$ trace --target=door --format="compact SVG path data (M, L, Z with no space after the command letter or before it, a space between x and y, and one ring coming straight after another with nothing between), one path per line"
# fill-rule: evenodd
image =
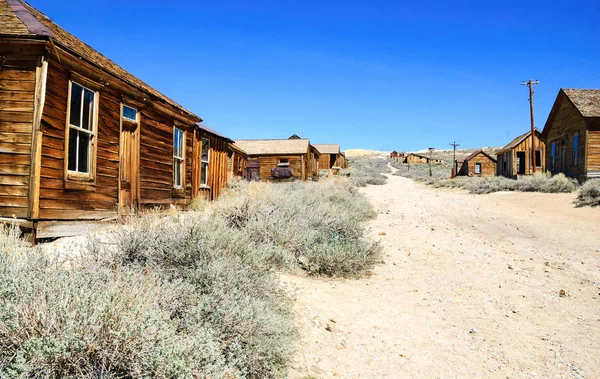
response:
M120 142L119 205L120 211L125 212L135 211L138 207L139 197L139 122L139 118L136 111L132 112L132 108L123 106L125 113L122 118L121 127Z
M517 157L517 174L519 175L523 175L525 174L526 166L526 153L523 151L519 151L516 153Z

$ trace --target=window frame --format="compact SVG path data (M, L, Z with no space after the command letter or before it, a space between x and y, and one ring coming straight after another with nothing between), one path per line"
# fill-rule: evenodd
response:
M121 105L121 117L123 121L138 124L139 122L139 110L122 102ZM136 113L136 117L135 119L131 119L131 118L125 116L125 108L133 109Z
M481 174L482 172L482 164L479 162L475 162L474 171L475 174Z
M200 143L201 142L199 158L200 163L199 178L199 186L204 188L208 187L209 178L210 170L209 171L210 163L210 139L205 137L201 137ZM207 149L206 160L203 159L203 152L206 141ZM206 173L204 177L204 183L202 179L202 174L204 165L206 165Z
M552 141L550 145L551 146L551 150L550 157L551 157L550 161L551 167L551 171L554 171L555 169L556 158L557 148L557 144L556 140L554 141Z
M537 148L533 153L535 158L536 169L540 168L540 170L543 166L542 161L543 152L541 148ZM539 154L539 160L538 157L538 152Z
M84 80L69 78L68 85L66 117L65 118L65 136L64 159L64 181L73 181L94 182L96 177L97 137L98 123L99 119L98 115L100 94L98 90L87 85L81 84ZM82 99L86 89L93 94L93 104L92 115L93 119L89 130L83 128L79 126L71 125L70 121L71 115L71 106L73 83L82 88ZM69 169L69 151L70 131L71 129L88 134L90 139L89 141L88 162L88 172L73 171ZM82 101L80 113L80 126L83 116L83 101Z
M186 131L174 125L173 130L173 142L172 146L173 150L172 154L173 162L173 187L177 190L183 190L185 186L185 174L186 138ZM176 156L175 146L176 138L176 133L177 131L181 132L182 136L181 143L182 141L181 150L182 156ZM180 183L176 183L176 169L178 163L180 170ZM179 161L179 163L176 162Z

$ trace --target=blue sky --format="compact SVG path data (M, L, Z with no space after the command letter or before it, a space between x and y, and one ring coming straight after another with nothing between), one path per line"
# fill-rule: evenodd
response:
M32 4L64 28L152 86L202 117L207 124L234 139L261 138L285 138L294 133L308 137L315 143L340 143L343 148L415 150L431 147L444 150L455 139L465 148L502 145L529 128L528 92L521 82L530 78L541 80L535 87L536 126L542 129L559 88L600 88L600 6L597 1L587 0L569 3L564 1L413 1L403 5L401 1L180 1L118 1L85 2L70 0L29 0Z

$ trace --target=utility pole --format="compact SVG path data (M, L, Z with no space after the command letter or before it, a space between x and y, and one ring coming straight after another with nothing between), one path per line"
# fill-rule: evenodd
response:
M456 174L457 169L456 154L456 148L461 145L459 144L455 141L449 145L453 147L453 172L452 177L453 179Z
M431 147L429 149L430 154L429 165L429 176L432 177L432 165L431 167L432 161L432 156L433 152L435 149Z
M535 154L536 150L535 141L535 135L534 116L533 93L533 85L539 84L539 81L537 80L534 81L530 79L528 82L522 81L522 85L527 85L529 88L530 115L531 123L531 134L532 164L532 172L536 174L536 159Z

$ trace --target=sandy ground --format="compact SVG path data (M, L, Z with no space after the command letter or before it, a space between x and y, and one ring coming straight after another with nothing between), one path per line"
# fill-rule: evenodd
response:
M295 289L297 299L295 309L303 337L289 377L392 378L600 378L600 209L573 209L574 194L500 193L479 196L456 191L433 189L401 177L390 176L385 186L370 186L362 190L380 215L369 224L371 232L384 246L383 263L376 267L372 276L357 280L315 279L286 275L281 279Z

